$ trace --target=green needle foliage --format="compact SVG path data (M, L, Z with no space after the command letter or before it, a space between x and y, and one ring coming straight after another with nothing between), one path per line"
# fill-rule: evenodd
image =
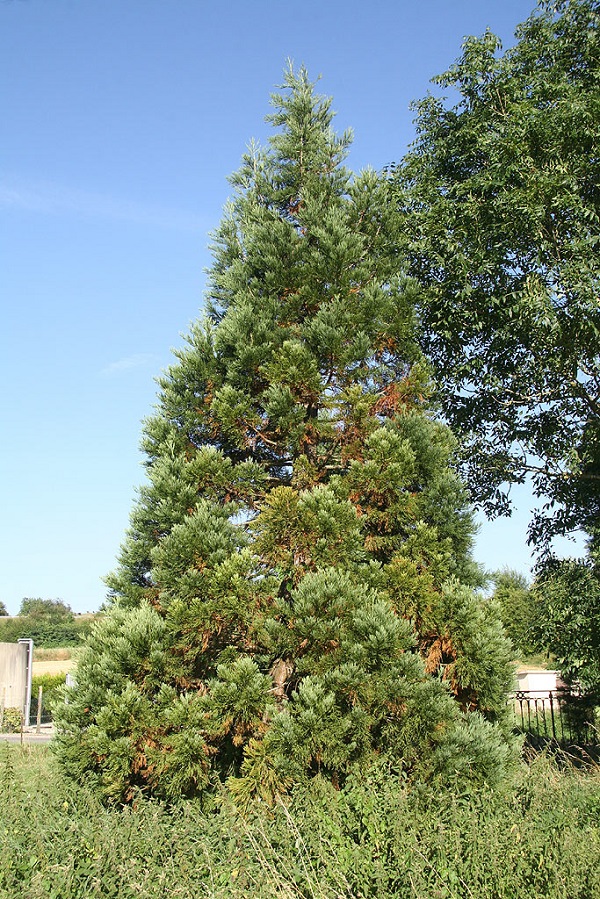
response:
M79 663L77 681L57 715L59 756L72 775L95 785L109 799L126 802L140 792L172 799L181 795L208 795L224 780L242 808L257 798L270 802L293 784L319 774L340 786L352 771L382 761L396 772L448 778L501 778L513 751L503 728L506 692L511 683L510 648L493 608L482 605L473 592L481 576L470 555L473 526L465 492L452 469L454 440L427 410L427 376L417 348L412 288L396 275L391 250L397 215L386 201L386 185L370 170L353 178L342 163L351 136L332 132L330 101L317 95L305 71L288 70L269 119L276 130L266 150L252 146L231 181L235 192L216 235L206 317L193 326L185 348L162 380L157 412L145 425L148 483L142 487L116 572L109 579L114 607L95 629Z

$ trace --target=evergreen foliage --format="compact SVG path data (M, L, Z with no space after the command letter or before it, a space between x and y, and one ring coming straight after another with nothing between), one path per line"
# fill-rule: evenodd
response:
M395 274L392 235L397 223L382 181L370 170L353 178L342 162L351 137L333 133L330 101L317 95L305 71L288 70L269 119L276 130L267 149L252 146L231 181L235 192L214 239L207 312L160 383L159 406L144 428L148 481L140 492L116 572L109 579L113 609L97 624L78 665L77 682L57 715L57 754L72 775L96 785L106 798L129 801L138 791L166 797L209 793L216 782L226 780L241 807L258 798L270 801L293 784L319 774L340 785L352 771L381 759L397 772L482 779L502 777L513 752L504 728L505 696L511 682L510 649L493 606L482 604L474 592L482 577L470 554L473 526L465 491L453 470L454 440L428 410L428 382L415 337L414 299L409 284Z

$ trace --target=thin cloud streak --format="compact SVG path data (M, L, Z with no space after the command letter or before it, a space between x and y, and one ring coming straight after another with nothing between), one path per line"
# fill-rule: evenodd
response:
M138 353L120 359L111 363L101 370L100 374L104 377L113 377L130 370L144 366L151 362L155 362L159 359L156 355L143 353Z
M56 215L67 214L131 222L137 224L174 230L206 230L213 225L201 216L188 211L150 204L139 203L120 197L77 189L51 181L22 182L18 179L6 179L0 180L0 207L28 212Z

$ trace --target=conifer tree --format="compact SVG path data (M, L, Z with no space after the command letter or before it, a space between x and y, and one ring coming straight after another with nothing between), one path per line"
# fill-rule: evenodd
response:
M77 683L58 712L57 752L71 774L96 783L106 797L123 802L140 791L169 798L206 792L225 779L239 804L271 799L305 777L320 774L340 784L351 769L381 760L396 770L432 776L468 771L474 777L501 775L511 751L502 723L511 674L510 649L493 608L482 605L473 592L481 575L471 556L473 525L465 491L452 470L453 438L427 409L427 376L417 348L411 286L398 277L390 249L395 223L385 184L372 170L353 177L343 164L351 135L333 133L330 101L316 94L305 70L287 70L282 92L272 97L274 133L266 150L252 145L231 181L235 192L215 237L207 309L160 383L159 405L143 431L149 481L140 491L116 572L109 577L113 607L94 631L78 666Z

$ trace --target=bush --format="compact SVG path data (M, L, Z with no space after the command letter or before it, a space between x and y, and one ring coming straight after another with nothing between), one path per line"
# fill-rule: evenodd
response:
M540 649L537 637L540 614L539 604L525 577L517 571L506 568L501 571L495 572L493 576L493 581L495 587L493 597L498 606L505 631L511 641L519 658L529 657Z
M42 687L42 712L44 720L51 718L52 711L52 707L58 696L60 688L65 684L65 673L59 673L57 674L46 674L33 676L32 681L32 704L31 717L34 718L37 713L37 703L39 692L39 688Z
M22 720L22 714L19 708L10 707L4 709L2 720L2 732L7 733L15 733L20 732Z

